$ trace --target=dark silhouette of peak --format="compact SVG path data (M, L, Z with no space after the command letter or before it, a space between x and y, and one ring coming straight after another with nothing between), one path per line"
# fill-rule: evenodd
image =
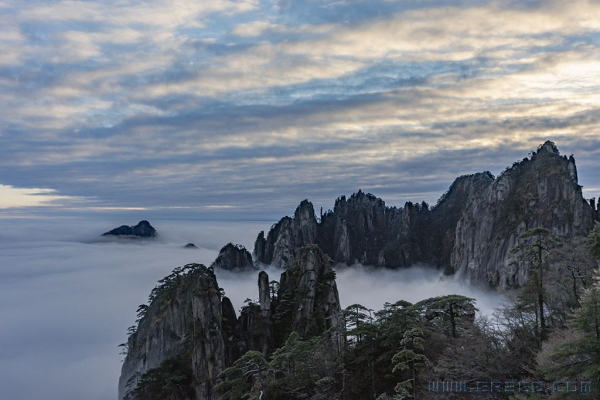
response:
M110 231L103 234L102 236L126 236L130 237L151 238L156 236L157 232L155 228L146 220L142 220L136 226L131 226L123 225Z
M242 270L252 270L256 269L253 264L252 257L251 255L244 246L237 244L229 243L221 249L217 258L212 264L211 267L217 269L241 271Z
M305 199L297 208L293 218L284 217L267 233L260 233L255 243L254 256L261 263L282 266L296 257L296 250L309 244L317 244L334 262L350 265L356 263L392 268L406 267L420 263L428 264L444 270L449 274L461 270L474 272L466 267L474 257L483 260L479 263L488 265L487 259L493 260L494 265L505 265L508 258L508 243L514 243L516 232L524 227L539 226L550 229L560 236L567 237L586 235L600 215L591 199L589 205L581 194L574 158L561 155L555 143L548 140L520 161L515 162L497 177L488 171L462 176L456 179L433 207L424 202L408 202L402 207L390 207L380 198L360 190L347 197L343 195L336 199L333 210L321 211L317 220L311 203ZM496 269L490 266L487 272L477 271L477 281L488 280L491 285L518 286L524 280L500 282ZM504 248L498 247L497 254L487 247L503 242ZM466 246L468 241L475 241L478 245ZM489 273L495 276L485 277Z

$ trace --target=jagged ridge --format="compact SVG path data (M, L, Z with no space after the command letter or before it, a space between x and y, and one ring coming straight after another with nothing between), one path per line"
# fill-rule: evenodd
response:
M302 201L292 218L285 217L272 227L265 238L264 232L260 232L255 242L254 256L257 261L267 264L283 265L294 257L295 249L312 242L319 245L335 263L355 264L359 263L381 267L398 268L423 263L444 269L448 275L457 272L469 281L503 287L521 286L526 280L529 272L523 265L519 272L511 271L514 276L508 277L509 251L519 233L534 227L543 227L562 237L584 236L588 234L599 214L593 198L589 203L583 198L577 179L577 172L574 158L560 155L554 143L547 141L528 157L509 168L497 179L489 172L478 173L457 178L432 209L425 203L406 203L403 208L387 207L382 199L360 191L347 198L343 195L337 199L333 209L321 214L317 221L312 204L307 200Z
M443 268L449 268L450 254L454 244L454 229L466 206L462 199L480 194L494 178L487 172L461 177L457 179L435 207L431 208L425 202L415 204L408 201L403 208L387 207L383 200L360 190L348 198L341 196L336 200L334 209L321 214L319 222L315 216L313 206L308 200L304 200L297 208L293 218L285 217L272 227L265 239L264 232L260 232L255 243L254 256L257 261L267 264L283 265L294 257L294 249L313 242L325 251L335 263L353 264L358 262L363 264L394 268L405 267L418 263L427 263Z
M503 288L523 286L530 276L529 264L512 262L510 251L511 247L516 244L519 235L529 229L536 228L545 228L556 236L569 239L578 236L588 236L598 215L596 210L583 198L581 188L578 183L577 171L574 158L561 156L555 145L548 141L541 146L532 156L514 164L487 187L479 197L470 199L464 214L457 225L455 244L451 258L451 263L461 277L469 282Z

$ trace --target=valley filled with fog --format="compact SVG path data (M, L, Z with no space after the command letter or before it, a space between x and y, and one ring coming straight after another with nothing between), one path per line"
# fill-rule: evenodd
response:
M117 345L126 341L126 328L134 324L138 305L145 303L156 281L169 274L173 268L189 263L211 264L222 246L229 242L242 244L251 251L257 232L268 229L272 222L190 221L160 220L150 221L160 235L154 240L103 239L100 234L122 224L133 224L139 221L122 221L103 219L66 218L14 219L0 220L0 365L0 399L53 400L113 400L117 398L117 383L123 358ZM337 281L342 308L357 302L373 310L380 310L384 303L402 299L414 302L430 297L454 293L477 298L477 307L487 315L501 302L501 295L482 291L449 279L440 280L440 273L425 267L396 271L357 266L337 268ZM257 273L237 273L216 271L219 283L238 311L246 298L257 299ZM270 280L279 280L280 270L268 268ZM199 249L184 249L183 245L192 242Z

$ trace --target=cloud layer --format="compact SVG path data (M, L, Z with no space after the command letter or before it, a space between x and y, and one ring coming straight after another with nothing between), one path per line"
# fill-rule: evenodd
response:
M0 1L0 105L0 184L23 188L51 188L61 195L88 199L87 207L166 208L206 214L215 208L260 213L275 219L306 197L328 207L335 197L363 188L395 204L408 200L434 202L458 175L488 170L496 174L547 139L553 139L564 153L576 155L586 195L595 196L600 186L594 167L600 148L598 125L600 114L600 2L590 0L512 1L269 1L219 0L207 2L154 0L148 1L4 1Z
M126 328L133 325L137 306L145 303L156 281L169 274L173 268L193 262L209 265L216 257L220 248L229 241L251 247L258 231L268 228L268 223L236 223L196 221L151 221L161 235L154 241L108 240L99 238L102 233L124 222L132 224L137 221L113 221L75 218L21 219L2 220L0 239L0 331L0 399L53 400L114 400L117 396L117 384L123 356L119 354L118 345L126 340ZM436 295L458 293L476 297L480 308L487 313L500 297L450 282L437 283L438 274L424 269L413 269L400 272L379 271L357 268L338 271L338 284L342 306L359 303L376 310L381 309L384 303L405 299L413 302ZM246 298L258 298L257 273L237 274L217 271L218 280L238 311ZM194 242L201 249L193 250L181 248L188 242ZM278 280L281 270L269 270L270 278Z

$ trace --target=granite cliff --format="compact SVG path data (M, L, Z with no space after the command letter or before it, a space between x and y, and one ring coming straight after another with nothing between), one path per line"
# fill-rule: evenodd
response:
M138 324L132 331L127 343L127 354L122 366L122 370L119 382L119 399L123 399L129 389L135 388L142 374L160 368L165 360L180 358L190 367L195 383L192 391L197 399L215 399L214 382L221 371L235 360L230 338L233 334L234 327L225 323L224 315L235 315L231 302L222 295L213 272L204 266L197 264L189 264L182 268L178 268L169 276L158 282L162 285L156 287L152 292L148 306L143 305L138 308Z
M293 218L287 217L283 218L271 228L266 239L263 232L260 233L255 242L254 253L257 261L266 264L273 264L278 266L282 266L288 261L292 259L296 249L316 242L317 230L317 222L315 216L313 205L307 199L300 203L295 212Z
M265 238L264 232L260 232L255 243L254 256L257 261L266 264L283 265L295 257L295 249L311 243L316 244L336 263L352 264L357 263L393 268L404 267L419 263L426 263L449 269L450 256L455 240L454 230L466 207L465 198L478 196L494 180L493 176L488 172L460 177L456 180L435 207L431 208L425 203L406 203L404 208L388 207L383 200L372 195L359 191L348 198L343 195L336 200L333 209L321 214L319 220L315 217L313 206L308 200L304 200L295 211L294 218L285 217L272 227Z
M245 247L241 245L236 245L229 243L221 249L217 258L211 265L212 268L216 268L226 270L236 271L253 270L257 269L254 265L251 254L247 251Z
M545 228L558 238L569 239L578 236L588 236L598 215L593 200L589 203L583 198L581 188L578 184L577 170L573 157L560 156L558 149L551 142L547 142L529 157L507 169L478 196L470 198L466 209L456 227L455 245L451 257L451 264L458 274L468 281L502 288L522 286L530 276L529 266L523 263L513 262L510 252L511 247L516 244L519 235L532 228Z
M339 327L342 322L339 296L329 258L315 245L297 249L298 260L282 274L280 282L270 282L266 271L261 271L258 275L259 303L248 302L241 310L241 314L238 318L231 302L219 287L213 269L197 264L190 264L174 270L172 274L161 280L150 296L149 304L139 306L137 326L130 328L130 335L126 344L127 352L119 381L119 399L123 399L129 393L134 400L136 387L141 382L138 391L146 390L144 382L149 382L148 376L154 372L154 380L178 378L177 395L182 399L211 400L219 398L214 389L218 381L218 374L249 350L255 350L267 355L282 345L291 332L298 332L302 337L307 338L321 334L331 327ZM175 363L177 367L175 375L169 375L168 367ZM337 346L341 345L341 335L337 335L338 341Z
M312 204L306 199L297 207L293 218L285 217L272 227L268 234L260 232L255 242L254 257L260 263L282 265L294 258L296 249L311 243L317 244L334 262L350 265L356 263L392 268L406 267L421 263L442 269L448 274L456 274L471 282L504 288L522 286L531 272L526 265L514 266L510 256L510 250L520 233L535 227L546 228L559 237L568 238L587 235L600 214L593 198L588 202L583 198L573 157L561 156L554 143L547 141L528 157L508 168L497 179L489 172L478 173L457 178L433 208L425 203L407 202L403 208L388 207L382 199L360 191L347 198L343 195L337 199L333 208L316 218Z

